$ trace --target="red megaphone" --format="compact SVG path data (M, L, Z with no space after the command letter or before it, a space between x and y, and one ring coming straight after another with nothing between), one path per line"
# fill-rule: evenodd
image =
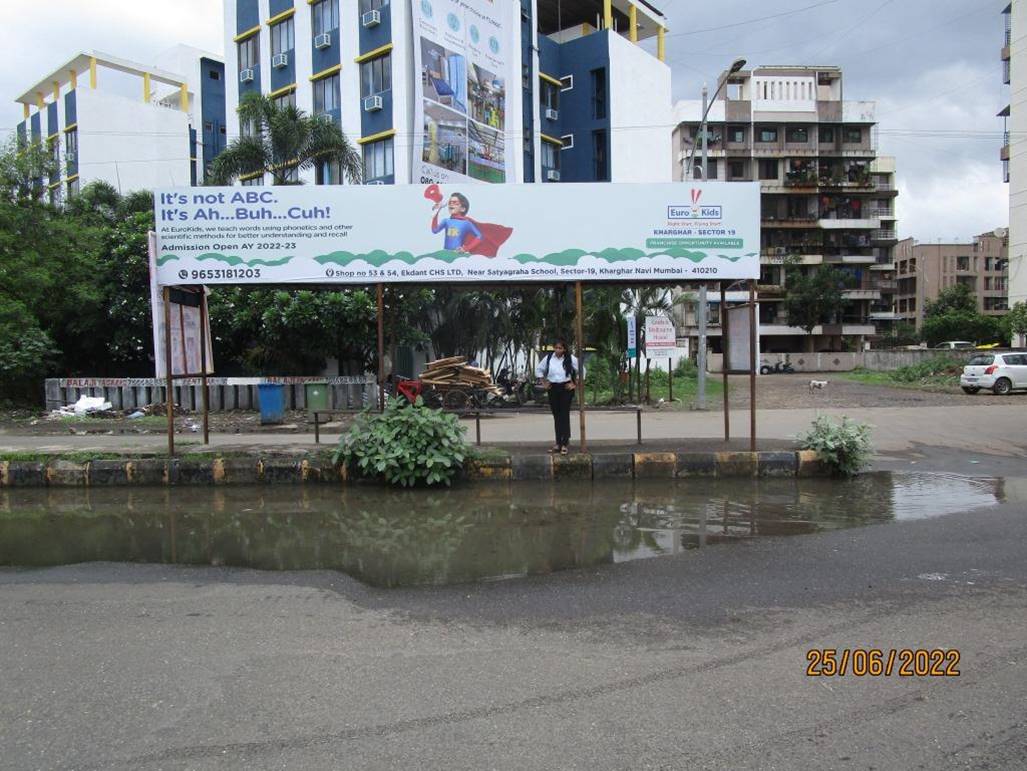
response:
M440 203L442 201L443 197L437 184L431 184L424 190L424 197L436 204Z

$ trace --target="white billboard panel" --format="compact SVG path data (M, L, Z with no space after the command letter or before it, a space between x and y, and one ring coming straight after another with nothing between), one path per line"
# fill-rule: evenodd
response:
M758 278L759 274L760 198L758 183L705 183L690 184L587 184L375 186L302 186L168 189L155 191L158 282L162 285L191 284L284 283L342 284L567 281L622 281L645 282Z

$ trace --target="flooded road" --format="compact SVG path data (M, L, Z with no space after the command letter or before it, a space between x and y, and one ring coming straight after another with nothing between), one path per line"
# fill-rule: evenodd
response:
M373 586L392 587L495 580L653 557L759 537L797 535L941 515L988 506L1005 500L1005 481L948 475L880 472L850 480L790 479L524 483L470 486L438 491L395 491L374 487L265 487L42 490L6 491L0 495L0 567L36 567L99 561L232 566L269 570L339 570Z

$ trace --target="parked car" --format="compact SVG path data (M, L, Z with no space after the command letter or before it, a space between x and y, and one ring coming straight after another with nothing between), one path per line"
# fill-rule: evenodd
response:
M960 386L966 394L977 394L982 388L991 389L996 395L1005 395L1016 389L1027 389L1027 354L1023 353L975 354L964 367L960 380Z
M934 349L954 350L967 349L971 349L975 348L975 344L973 342L965 341L947 341L934 346Z

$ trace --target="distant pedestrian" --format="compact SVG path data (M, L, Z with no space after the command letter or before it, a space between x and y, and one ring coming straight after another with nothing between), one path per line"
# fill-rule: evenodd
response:
M557 339L553 351L541 359L536 369L536 377L541 379L543 387L547 390L551 411L554 417L555 443L550 452L555 453L567 454L571 436L570 419L570 409L579 373L579 362L569 351L565 340Z

